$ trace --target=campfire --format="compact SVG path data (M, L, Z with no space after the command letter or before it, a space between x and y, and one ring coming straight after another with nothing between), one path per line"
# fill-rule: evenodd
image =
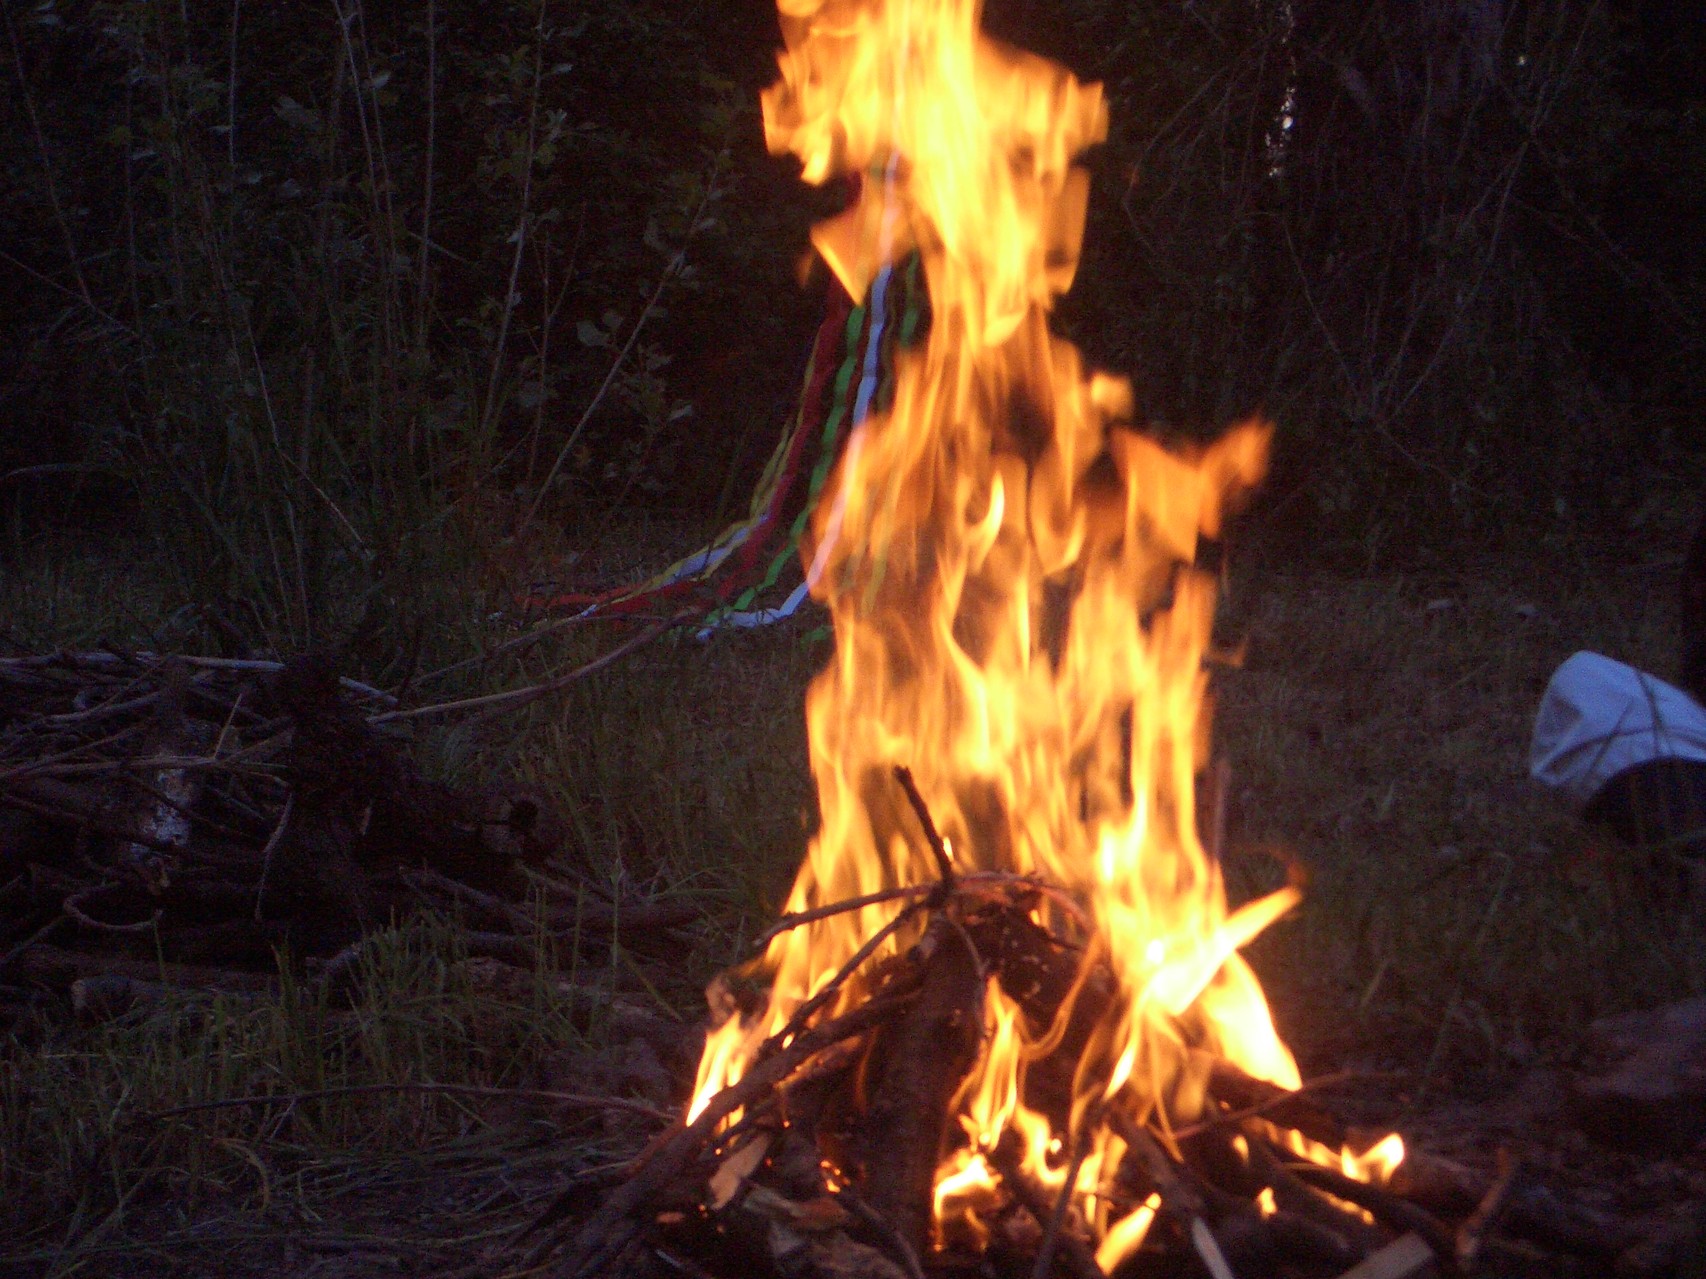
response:
M1135 428L1128 384L1084 368L1076 348L1049 332L1049 309L1075 276L1089 180L1077 157L1106 134L1101 88L980 34L978 0L782 0L781 79L762 100L770 148L798 155L808 183L848 176L858 185L850 207L815 230L812 244L851 296L880 313L904 273L922 271L929 317L912 332L885 335L895 374L885 385L867 365L857 423L805 550L809 583L834 617L835 656L811 688L806 712L822 822L760 958L711 987L714 1019L688 1113L581 1229L572 1273L600 1274L642 1231L687 1273L1033 1274L1337 1274L1360 1263L1389 1278L1456 1261L1464 1242L1388 1184L1406 1156L1398 1136L1357 1144L1310 1102L1241 948L1299 901L1295 884L1232 909L1221 868L1199 834L1195 780L1205 764L1208 712L1205 667L1217 584L1196 553L1263 470L1269 429L1249 422L1207 447L1167 447Z

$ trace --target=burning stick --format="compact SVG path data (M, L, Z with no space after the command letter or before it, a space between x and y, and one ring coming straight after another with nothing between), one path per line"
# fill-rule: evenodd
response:
M840 1042L862 1035L888 1017L896 1007L915 998L916 991L908 988L871 1001L844 1016L801 1031L785 1046L778 1048L739 1081L708 1100L693 1118L655 1144L648 1159L604 1201L598 1212L577 1232L575 1253L564 1273L590 1279L616 1260L632 1244L639 1232L638 1211L683 1170L691 1159L710 1141L724 1119L770 1092L814 1056ZM540 1264L561 1244L554 1236L543 1241L529 1257L529 1267Z
M1204 1217L1205 1207L1201 1196L1176 1171L1166 1154L1146 1129L1122 1111L1115 1110L1112 1120L1114 1127L1140 1161L1162 1199L1163 1207L1180 1219L1195 1250L1213 1279L1236 1279Z
M1284 1170L1306 1185L1325 1190L1338 1198L1362 1207L1379 1221L1398 1231L1415 1234L1423 1238L1441 1259L1449 1260L1457 1254L1450 1232L1438 1220L1425 1210L1377 1186L1314 1163L1298 1162Z
M1054 1219L1055 1211L1045 1190L1020 1164L1015 1142L1002 1142L986 1153L990 1164L997 1170L1017 1201L1044 1232ZM1054 1242L1074 1279L1106 1279L1105 1274L1089 1248L1074 1234L1060 1232L1057 1225ZM1043 1259L1046 1249L1039 1249L1039 1265Z
M903 765L896 765L893 771L921 825L928 845L936 861L939 874L939 897L942 901L952 892L956 877L950 854L934 823L928 808L916 785L910 769Z
M1056 1246L1061 1237L1063 1225L1084 1163L1090 1152L1090 1145L1080 1140L1066 1172L1052 1209L1047 1218L1045 1230L1032 1271L1031 1279L1048 1279Z

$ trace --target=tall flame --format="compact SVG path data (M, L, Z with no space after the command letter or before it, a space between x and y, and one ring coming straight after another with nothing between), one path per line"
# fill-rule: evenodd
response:
M892 770L907 765L960 870L1038 874L1065 889L1091 923L1083 962L1105 964L1117 979L1116 1007L1094 1030L1077 1077L1072 1124L1107 1104L1177 1118L1199 1106L1213 1056L1286 1088L1300 1079L1239 948L1296 902L1290 888L1229 913L1222 878L1198 839L1193 786L1206 743L1204 656L1213 612L1214 578L1192 566L1199 537L1217 535L1228 500L1260 478L1268 430L1243 425L1206 450L1170 451L1131 429L1128 384L1083 368L1076 349L1048 333L1048 310L1076 273L1089 179L1074 160L1107 131L1101 87L979 34L980 0L782 0L781 79L762 98L769 147L799 155L808 182L860 175L854 206L814 231L813 245L853 296L880 308L890 269L915 253L927 281L931 317L923 342L897 352L891 394L871 397L815 521L808 565L815 593L833 613L836 657L811 688L806 712L822 821L786 906L794 913L937 877ZM1022 1078L1042 1036L992 981L983 1052L957 1103L968 1142L938 1173L938 1215L974 1214L995 1180L982 1155L1007 1130L1023 1138L1026 1166L1043 1185L1062 1185L1061 1133L1022 1103ZM776 936L760 964L772 987L761 1015L727 1018L705 1048L692 1111L742 1074L754 1052L895 913L890 902L827 918ZM1117 1166L1124 1147L1104 1130L1078 1165L1078 1204L1109 1265L1140 1243L1154 1204L1117 1216L1095 1189ZM841 988L828 1014L860 999L857 981ZM1065 926L1056 902L1038 907L1039 921ZM888 940L890 954L918 939L904 928Z

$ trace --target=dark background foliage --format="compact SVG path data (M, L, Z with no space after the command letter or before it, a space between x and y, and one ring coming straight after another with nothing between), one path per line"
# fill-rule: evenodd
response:
M300 643L360 630L364 603L410 591L426 544L520 542L638 507L713 519L739 508L790 406L822 283L800 275L807 225L834 202L763 151L755 94L773 76L777 20L763 0L545 0L173 0L7 0L0 119L0 270L11 302L0 316L0 500L16 540L52 523L142 525L171 546L188 597L247 600L235 626ZM1705 111L1697 76L1706 18L1654 0L1239 0L1131 4L1097 0L990 0L987 26L1108 85L1113 134L1098 150L1084 264L1058 322L1099 363L1132 375L1143 413L1164 431L1201 436L1255 411L1278 420L1280 455L1254 525L1271 553L1339 556L1365 565L1528 541L1556 528L1618 530L1692 467L1699 439Z

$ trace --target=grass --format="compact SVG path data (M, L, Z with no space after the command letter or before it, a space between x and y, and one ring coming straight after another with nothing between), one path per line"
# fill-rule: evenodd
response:
M0 1272L52 1274L137 1264L148 1253L207 1233L211 1219L242 1222L234 1237L203 1238L198 1248L231 1247L267 1228L325 1222L339 1200L394 1184L402 1167L524 1151L542 1139L544 1111L504 1131L461 1095L410 1091L406 1085L425 1083L501 1088L530 1084L543 1062L582 1050L600 1028L585 991L601 989L599 974L573 984L542 977L520 988L492 985L480 963L466 959L450 922L429 920L382 935L367 952L348 1004L288 979L269 997L188 998L94 1025L39 1024L14 1038L0 1057L0 1182L13 1220ZM220 1107L209 1103L268 1094L302 1101ZM585 1126L583 1115L568 1118L568 1132ZM402 1085L397 1092L369 1091L376 1085Z
M1568 1053L1586 1022L1599 1015L1699 992L1706 984L1706 946L1695 903L1654 892L1643 859L1590 830L1526 778L1528 739L1538 699L1553 668L1578 648L1592 648L1663 675L1674 669L1674 565L1634 572L1629 564L1558 559L1490 566L1448 580L1290 576L1244 586L1248 660L1222 680L1218 732L1235 775L1233 868L1249 892L1276 874L1259 849L1285 847L1312 872L1306 905L1252 948L1285 1031L1306 1062L1323 1069L1371 1056L1431 1076L1431 1085L1490 1083L1544 1055Z
M0 1274L165 1273L178 1264L233 1273L288 1273L335 1253L349 1274L399 1261L455 1268L532 1213L568 1174L632 1148L645 1123L553 1110L525 1099L404 1093L328 1096L291 1106L147 1114L228 1097L419 1081L518 1090L577 1076L623 1045L571 989L590 988L685 1022L697 1019L703 981L737 956L776 908L802 850L811 810L800 697L824 652L798 626L713 641L664 641L559 697L477 728L426 728L415 747L432 768L462 782L513 774L557 800L583 873L643 895L687 895L704 909L690 950L659 963L616 946L564 983L547 976L494 992L460 950L454 921L424 921L384 936L346 1007L289 982L272 997L188 1003L93 1026L53 1018L0 1047L0 1194L24 1224L0 1250ZM1306 905L1251 946L1251 957L1307 1073L1368 1064L1423 1075L1434 1093L1490 1087L1538 1059L1567 1057L1592 1017L1706 989L1706 941L1689 903L1652 898L1631 855L1605 845L1525 780L1528 727L1547 674L1571 651L1588 646L1666 674L1672 667L1674 568L1546 550L1531 564L1483 564L1450 577L1342 576L1300 569L1231 583L1226 620L1248 640L1243 665L1218 673L1216 740L1234 775L1228 867L1236 896L1257 892L1284 874L1274 849L1310 868ZM144 562L48 543L0 591L14 643L141 642L159 631L160 596ZM599 640L574 630L445 681L436 696L535 680L593 651ZM619 577L691 544L694 531L654 525L620 538L593 568ZM464 602L459 628L487 647L514 634Z

